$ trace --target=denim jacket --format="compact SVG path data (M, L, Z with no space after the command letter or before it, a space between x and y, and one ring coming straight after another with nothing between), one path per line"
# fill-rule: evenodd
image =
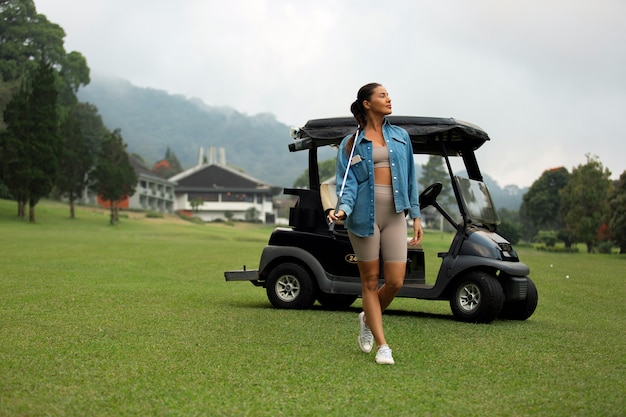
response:
M374 172L372 151L373 146L371 141L365 139L364 132L360 132L357 141L339 207L347 216L344 225L353 233L358 236L372 236L374 232L375 211L374 196ZM408 133L403 129L393 125L385 120L382 130L384 139L389 151L390 165L395 208L397 213L407 210L412 219L420 218L420 212L416 176L411 142ZM336 175L336 191L339 196L351 148L346 150L348 140L352 134L342 140L338 151Z

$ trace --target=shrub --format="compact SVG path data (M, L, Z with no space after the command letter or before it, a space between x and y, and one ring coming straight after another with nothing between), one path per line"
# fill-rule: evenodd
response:
M518 243L521 237L521 233L519 224L510 221L504 220L498 226L497 231L500 235L507 239L510 243L514 244Z
M546 247L554 247L558 239L558 235L556 231L550 230L540 230L535 237L535 241L542 243L544 243Z
M164 218L164 217L163 213L155 211L149 211L145 213L146 218Z
M181 211L176 211L175 214L180 218L195 224L200 224L204 225L204 221L200 218L193 216L187 214Z
M612 253L613 244L609 241L602 241L597 244L597 248L599 253L608 254Z
M576 253L580 250L576 247L566 247L558 246L560 247L554 246L540 245L535 248L539 251L551 252L558 253Z

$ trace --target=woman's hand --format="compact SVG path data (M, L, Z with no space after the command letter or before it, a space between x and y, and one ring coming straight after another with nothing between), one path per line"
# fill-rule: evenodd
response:
M421 243L423 235L423 230L421 224L421 220L420 218L417 218L413 219L413 226L414 234L413 238L409 241L410 245L417 245Z
M328 214L327 218L329 223L332 223L338 221L336 220L341 220L345 219L345 212L342 210L338 210L335 214L335 211L331 209Z

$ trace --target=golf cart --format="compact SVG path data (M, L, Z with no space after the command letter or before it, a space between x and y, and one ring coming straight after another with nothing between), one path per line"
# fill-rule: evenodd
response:
M456 231L448 251L440 254L441 264L434 284L427 283L424 252L421 246L407 245L407 264L404 284L397 296L417 299L449 300L454 319L467 322L488 323L499 317L504 319L525 320L533 314L538 300L537 288L528 276L529 268L518 259L518 255L508 241L496 233L499 220L475 156L475 151L490 138L480 127L450 118L388 116L389 122L405 129L411 138L414 154L437 155L443 158L450 178L449 185L456 201L454 214L436 199L444 189L441 182L434 183L421 192L419 199L421 209L432 206ZM284 188L284 193L297 196L297 203L290 209L289 226L275 229L262 253L258 269L225 271L225 281L248 281L265 288L269 300L275 308L308 309L317 301L325 308L336 309L348 308L361 294L361 284L356 259L345 228L340 223L331 228L326 222L326 213L335 207L337 199L334 179L321 183L318 168L318 148L327 146L336 147L345 136L355 131L356 125L352 117L310 120L301 128L292 130L293 143L288 145L291 152L308 151L309 189ZM467 176L454 175L451 162L453 158L462 160ZM380 284L384 278L381 266Z

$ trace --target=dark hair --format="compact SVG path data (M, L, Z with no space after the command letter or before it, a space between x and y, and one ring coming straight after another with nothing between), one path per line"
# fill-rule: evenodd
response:
M366 111L363 105L363 101L369 101L374 92L375 89L382 85L378 83L368 83L360 88L357 94L357 99L351 104L350 109L358 124L359 130L364 130L367 123L367 116ZM356 133L355 133L346 144L346 152L349 153L354 142Z

